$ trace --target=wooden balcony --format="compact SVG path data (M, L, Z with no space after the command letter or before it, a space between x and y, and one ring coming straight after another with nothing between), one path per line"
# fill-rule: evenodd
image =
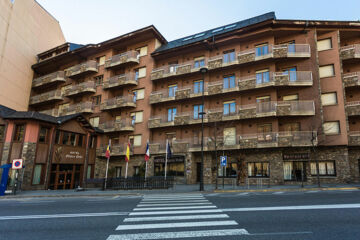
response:
M103 111L112 110L122 108L132 107L135 108L136 106L136 102L132 96L121 96L123 97L118 97L106 100L106 101L101 104L100 109Z
M354 73L349 73L343 74L343 77L342 77L344 84L345 87L353 87L360 86L360 80L359 75L360 77L360 72L352 72Z
M84 83L79 83L81 84L74 85L70 88L65 90L64 95L64 96L69 97L73 97L85 94L89 94L97 92L96 91L96 86L95 82L82 82Z
M84 114L88 114L93 113L94 108L92 102L83 102L81 103L73 104L68 107L61 110L60 115L62 116L74 114L80 113Z
M66 74L66 77L74 78L76 77L80 77L86 74L98 72L98 66L97 62L93 60L89 60L89 61L76 65L65 70Z
M40 87L47 86L51 84L60 83L66 82L65 76L65 72L63 71L56 71L58 72L51 73L37 78L33 79L32 86L34 88Z
M130 51L116 55L113 56L105 61L105 68L111 68L126 65L124 64L133 63L138 64L139 62L139 56L138 58L139 53L136 51Z
M37 95L30 97L30 100L29 105L33 105L53 103L58 101L62 101L63 100L63 96L60 90L56 90L52 91L46 92L45 93Z
M120 75L114 76L110 78L103 82L103 89L109 89L116 88L124 86L137 86L138 84L138 82L134 74L124 74Z
M340 58L343 60L349 60L356 59L360 59L360 44L353 44L355 45L345 46L340 48Z
M99 128L104 131L104 133L123 132L135 131L134 130L134 124L131 124L131 122L122 120L121 121L117 120L112 120L114 121L108 121L104 123L99 124Z
M359 101L356 101L352 102L348 102L346 103L346 107L345 107L347 115L350 116L360 116L360 103Z

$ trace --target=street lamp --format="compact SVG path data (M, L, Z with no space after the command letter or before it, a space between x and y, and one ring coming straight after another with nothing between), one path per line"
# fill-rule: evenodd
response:
M204 82L205 75L208 71L209 70L205 67L201 67L203 68L200 68L200 72L202 75L202 83L203 81L202 88L202 110L199 114L201 115L201 153L201 158L200 177L200 191L204 191L204 170L204 160L203 141L204 123L204 117L205 113L204 108Z

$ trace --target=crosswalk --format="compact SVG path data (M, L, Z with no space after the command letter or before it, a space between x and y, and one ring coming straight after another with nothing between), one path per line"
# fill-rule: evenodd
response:
M205 237L237 236L249 234L246 229L240 228L237 222L230 219L229 215L225 214L221 209L219 209L201 194L175 194L171 195L145 195L140 202L115 230L116 234L110 235L106 240L126 240L149 239L172 239L195 238L202 239Z

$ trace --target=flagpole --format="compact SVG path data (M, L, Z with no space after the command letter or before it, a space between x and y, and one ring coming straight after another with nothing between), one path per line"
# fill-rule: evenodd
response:
M126 162L126 168L125 175L125 179L127 179L128 167L128 162Z
M107 158L106 172L105 175L104 189L105 191L107 186L108 172L109 164L110 154ZM109 139L108 148L111 144L111 139Z
M166 141L166 152L165 167L165 178L166 180L167 173L166 172L167 168L167 164L168 152L168 138Z

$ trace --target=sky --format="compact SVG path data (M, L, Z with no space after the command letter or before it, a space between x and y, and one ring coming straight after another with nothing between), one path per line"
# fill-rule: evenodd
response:
M66 41L81 44L98 43L153 24L162 34L169 41L249 18L271 11L275 12L277 19L300 19L323 20L349 20L356 21L360 20L360 0L296 0L179 0L64 0L36 0L60 22Z

